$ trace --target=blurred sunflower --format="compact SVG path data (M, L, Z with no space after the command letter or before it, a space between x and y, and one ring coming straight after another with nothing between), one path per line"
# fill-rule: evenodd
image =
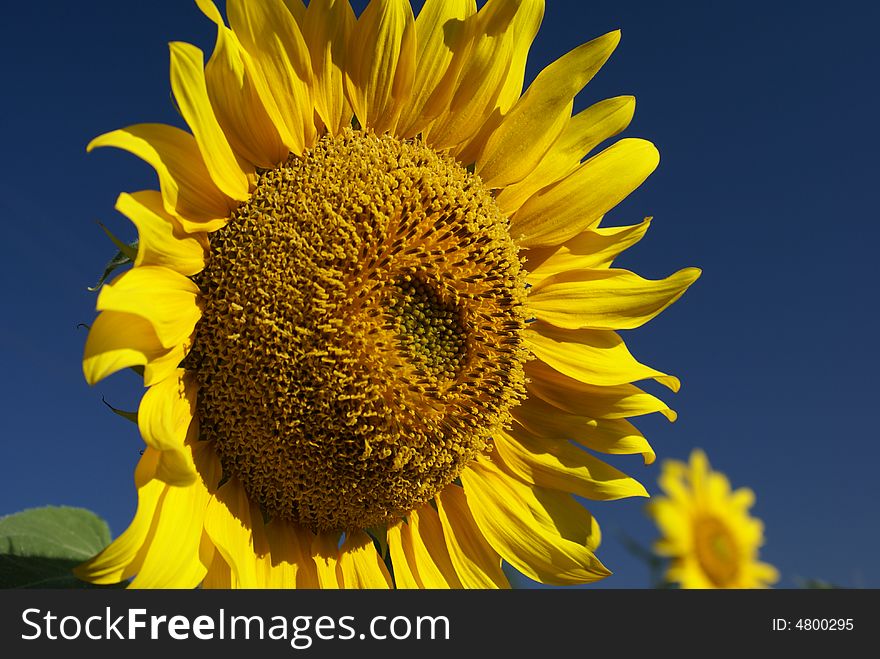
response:
M746 487L731 491L730 483L723 473L712 471L704 451L696 449L691 453L689 464L673 460L664 461L659 483L666 496L652 499L647 510L659 527L662 537L656 544L655 550L659 555L672 558L666 577L668 581L687 589L746 588L766 588L779 580L778 572L774 567L758 560L758 551L763 542L763 523L749 515L749 509L754 503L754 493Z
M191 133L162 124L140 124L99 136L88 146L126 149L156 168L160 190L121 194L116 208L137 226L140 239L132 268L102 288L85 350L84 374L91 384L125 367L143 367L146 390L136 418L147 447L135 471L139 507L129 528L101 554L77 569L80 577L99 584L126 580L143 587L507 587L502 559L532 579L551 584L586 583L610 574L593 553L601 540L598 525L572 495L604 500L647 495L644 487L583 449L655 459L651 446L626 417L658 412L675 419L666 404L630 383L653 378L676 391L678 380L636 361L614 330L637 328L674 302L700 274L689 268L656 282L610 266L617 255L643 237L649 223L602 229L600 219L656 169L659 154L650 142L626 138L584 161L589 151L627 126L635 109L632 97L610 98L571 117L574 97L603 65L620 39L616 31L580 46L544 69L522 94L527 54L543 17L544 0L491 0L478 10L474 0L427 0L417 18L404 0L372 0L358 19L346 0L228 0L228 26L211 0L196 2L218 29L215 51L206 65L198 47L171 43L171 88Z

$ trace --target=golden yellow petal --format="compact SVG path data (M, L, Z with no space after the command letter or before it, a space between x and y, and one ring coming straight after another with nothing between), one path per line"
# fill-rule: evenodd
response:
M194 418L198 386L194 376L180 368L176 373L149 388L142 398L138 410L138 425L142 438L147 445L162 453L162 464L161 479L171 485L186 486L198 480L190 448L185 444L189 430Z
M183 343L190 337L201 314L198 302L198 287L191 280L176 272L160 266L145 266L132 269L102 287L96 305L98 310L120 312L139 316L150 322L161 344L168 349Z
M600 143L620 133L629 125L635 111L635 99L631 96L622 96L599 102L570 118L562 134L531 173L522 180L499 191L495 199L505 213L511 214L518 210L527 199L540 190L564 178L576 170L585 156Z
M215 552L213 559L201 584L201 589L218 589L227 590L232 588L231 570L219 552Z
M100 313L90 328L84 351L83 362L83 371L86 381L92 385L120 370L134 366L148 366L145 370L145 385L150 386L172 374L185 355L181 345L168 349L161 344L152 325L145 319L139 316L111 311L105 311Z
M284 145L297 156L314 143L317 133L314 121L314 112L311 94L312 73L310 55L297 22L282 0L266 0L259 2L248 0L228 0L227 11L231 27L254 63L254 86L268 115L278 131Z
M697 280L702 271L695 268L686 268L662 280L647 280L627 270L615 269L588 269L567 271L545 278L530 289L528 300L530 309L539 319L558 327L569 329L636 329L658 315L681 297L691 284Z
M258 524L255 528L255 544L258 555L262 554L261 563L262 576L258 574L267 587L276 588L289 588L294 587L303 589L318 588L317 568L311 556L311 534L295 525L283 520L273 520L266 524ZM262 552L257 539L257 529L261 530L260 535L265 538L266 549Z
M544 14L545 0L514 0L511 4L517 13L509 27L508 37L511 41L509 64L501 72L502 79L499 93L493 104L493 108L482 124L473 126L476 130L454 151L461 162L474 163L491 135L520 96L522 92L529 49L539 29Z
M527 281L533 286L548 277L571 270L607 268L624 251L641 240L650 226L651 218L647 218L639 225L606 228L598 227L587 230L556 248L551 247L527 250L526 254L527 260Z
M194 275L204 268L208 245L206 233L188 234L182 230L174 217L165 212L160 192L150 190L119 194L115 208L133 222L138 229L138 252L134 263L136 267L149 265L165 267L186 276Z
M130 584L130 588L169 588L192 589L202 581L207 572L207 566L200 561L200 547L205 514L210 496L200 480L186 487L168 487L156 516L157 522L142 563L137 574Z
M595 500L612 500L636 496L647 497L648 493L640 483L564 439L550 439L512 429L509 433L500 431L495 439L495 445L501 459L510 472L524 482L573 494Z
M539 399L530 399L513 413L516 424L511 431L518 437L531 436L546 438L556 441L574 441L589 449L608 454L641 454L646 465L654 462L656 454L642 433L625 419L592 419L565 413Z
M437 150L449 149L454 156L461 158L461 152L497 108L498 97L507 80L515 46L513 23L518 19L523 21L528 14L526 7L536 4L531 0L511 2L505 0L489 0L477 13L466 20L464 27L467 33L464 41L469 45L456 53L448 71L439 85L433 103L442 104L441 109L428 108L429 114L437 114L437 119L427 132L427 143Z
M397 135L407 138L413 137L429 126L443 104L437 98L439 85L447 75L455 54L468 46L466 39L468 33L465 28L466 20L475 14L477 9L475 0L426 0L415 21L416 41L416 68L411 97L403 108Z
M204 528L218 552L230 568L232 588L259 588L256 566L256 557L253 541L252 509L247 494L237 478L233 477L228 480L211 498L208 504L204 522Z
M284 4L291 14L298 25L302 27L304 23L307 9L302 0L283 0Z
M662 400L630 384L611 386L597 386L584 383L560 373L541 361L533 361L526 365L526 374L529 381L527 386L532 398L537 397L566 412L593 419L619 419L659 412L672 422L678 417Z
M140 565L132 566L150 534L151 530L156 522L157 511L167 488L165 484L157 480L143 479L137 487L138 505L134 518L126 530L96 556L75 568L73 573L80 579L97 584L109 584L118 583L131 577ZM153 455L149 456L144 455L139 462L138 470L150 469L157 456Z
M352 110L345 94L344 74L346 47L350 42L356 18L348 0L312 0L305 11L302 25L304 38L310 51L314 78L313 92L316 111L331 135L336 135L351 124Z
M142 159L154 168L157 173L165 209L169 213L198 224L204 232L218 229L226 223L230 212L236 205L234 200L226 196L213 182L193 136L178 128L162 124L138 124L104 134L91 141L87 148L89 152L96 148L113 147L125 150Z
M429 504L411 512L408 517L408 542L417 567L419 578L423 588L435 589L462 588L462 584L452 563L443 532L443 527L438 513Z
M319 588L324 589L339 589L345 587L344 576L339 565L339 533L321 532L314 536L311 547L311 555L316 565Z
M537 320L522 333L526 344L538 358L559 372L581 382L602 386L614 386L647 379L653 379L675 391L681 386L677 379L640 363L633 357L620 337L614 331L600 330L572 330L557 328Z
M499 126L494 129L476 160L476 172L488 188L503 188L523 180L538 166L563 133L570 121L574 98L597 72L610 56L621 38L619 32L611 32L577 48L548 66L540 72L526 92L503 118Z
M518 15L511 25L513 41L513 50L506 76L497 100L497 115L505 116L518 100L522 94L529 51L539 30L545 11L545 0L515 0L512 4L519 4Z
M196 0L204 14L217 25L218 32L214 51L205 69L205 76L209 98L217 119L233 150L254 165L265 168L272 168L286 159L288 152L257 91L254 70L255 66L232 30L226 27L218 10L211 0Z
M414 20L409 0L371 0L357 21L352 32L346 68L346 87L355 115L363 128L372 128L376 133L394 132L404 106L412 92L416 61L416 38Z
M406 523L402 520L387 528L387 536L388 548L394 569L395 588L400 589L423 589L422 583L418 575L418 566L412 552L412 547L407 535L407 541L404 540L404 531L409 534Z
M479 529L493 548L515 568L533 580L546 584L563 585L589 583L611 574L591 552L599 544L596 535L598 527L590 514L567 495L540 487L527 485L507 474L488 459L478 459L468 465L461 475L467 498L467 504Z
M248 174L253 174L253 167L236 157L217 119L209 98L205 76L204 55L199 48L185 42L172 42L170 46L171 60L171 71L170 75L172 90L180 112L191 129L210 176L219 190L232 199L245 202L249 196Z
M391 577L381 557L376 550L372 540L367 534L362 531L346 532L346 537L340 549L339 565L342 572L345 589L388 589L392 587Z
M463 587L471 588L505 589L510 587L501 567L501 557L489 544L477 526L467 503L463 488L453 484L448 486L435 497L440 520L451 563Z
M401 522L389 528L388 537L397 588L417 588L438 589L461 588L461 582L452 563L443 533L443 528L437 512L429 505L425 505L418 509L408 513L406 522Z
M602 217L639 186L652 173L659 163L659 153L651 143L641 139L623 139L588 160L573 173L558 182L543 189L528 199L511 219L511 234L519 240L520 247L529 248L559 245L598 223Z

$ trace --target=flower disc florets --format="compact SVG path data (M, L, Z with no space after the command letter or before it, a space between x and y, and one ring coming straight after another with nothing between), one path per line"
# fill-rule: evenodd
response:
M438 154L417 140L406 141L350 130L336 138L324 137L311 149L276 168L262 172L250 200L239 208L224 228L211 234L208 266L195 277L202 293L203 314L186 367L197 374L200 437L214 443L227 477L235 476L268 517L279 517L316 530L366 528L398 519L453 481L469 461L487 448L495 431L507 424L510 409L524 396L522 330L525 324L525 289L517 249L509 235L507 221L479 180L453 160Z

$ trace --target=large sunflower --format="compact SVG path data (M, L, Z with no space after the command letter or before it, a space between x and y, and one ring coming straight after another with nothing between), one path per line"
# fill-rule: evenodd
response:
M201 11L218 26L215 51L206 65L198 47L171 43L171 86L180 113L193 133L162 124L139 124L100 136L88 146L126 149L156 168L160 190L121 194L116 208L136 225L140 240L132 268L102 288L85 350L84 373L91 384L125 367L143 367L146 391L136 416L146 448L134 474L139 506L130 527L102 553L78 569L80 577L100 584L132 579L135 587L507 587L502 560L534 580L554 584L585 583L610 574L593 554L601 539L596 522L572 495L601 500L647 495L643 486L585 450L655 458L651 446L626 417L656 412L675 417L663 402L630 383L651 378L677 390L678 380L636 361L614 330L639 327L677 299L700 273L690 268L657 282L609 266L619 253L642 238L649 225L600 228L600 219L652 173L660 157L649 141L624 139L585 160L587 153L628 126L635 106L631 96L605 100L572 117L573 99L608 58L620 39L615 31L577 48L543 70L522 94L527 53L543 16L544 0L491 0L478 10L473 0L427 0L417 18L404 0L372 0L358 19L345 0L228 0L228 26L211 0L196 0Z
M765 588L776 582L780 576L775 568L758 560L758 551L763 542L763 523L748 513L755 500L753 491L745 487L732 491L727 476L712 469L704 452L695 448L688 464L675 460L665 460L659 482L666 496L655 498L648 504L648 511L657 524L662 536L655 548L658 554L672 559L666 576L668 581L689 589L745 588Z

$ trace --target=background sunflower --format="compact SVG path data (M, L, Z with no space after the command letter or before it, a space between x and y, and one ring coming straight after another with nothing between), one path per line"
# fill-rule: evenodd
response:
M584 39L584 23L593 35L622 26L625 44L575 108L622 93L637 93L640 108L631 130L657 141L665 160L652 181L615 211L614 223L629 224L645 210L656 217L649 248L634 248L621 263L650 278L666 275L671 264L699 263L707 274L687 302L652 322L652 332L627 337L635 353L661 356L688 380L674 404L682 417L674 428L649 419L641 426L661 456L684 458L694 438L713 436L712 457L760 494L756 512L766 523L770 540L762 555L787 577L816 575L844 585L877 585L879 577L868 549L879 541L868 504L879 494L870 468L879 452L867 428L873 382L867 365L877 362L878 311L862 297L877 279L871 247L879 231L870 219L871 155L879 145L876 132L861 132L857 148L840 135L848 127L870 125L878 110L877 89L861 84L870 78L869 26L876 23L877 9L863 5L856 16L843 7L811 8L793 15L747 2L725 10L695 2L671 11L646 3L590 8L583 21L570 21L584 7L564 2L546 18L528 74ZM167 99L165 41L186 37L209 50L215 35L188 3L167 2L128 8L122 19L114 3L52 7L53 21L36 7L19 6L1 29L8 87L2 125L7 154L2 201L9 231L7 256L0 266L8 286L5 317L4 450L0 495L5 513L45 503L72 503L99 511L118 534L131 518L130 472L116 467L136 461L138 446L126 422L95 408L96 392L123 409L137 404L129 383L108 383L95 392L82 385L76 356L85 337L68 320L89 322L94 299L82 286L93 283L94 264L107 256L101 242L82 230L97 217L81 217L74 209L111 207L115 193L139 176L147 187L150 173L140 164L109 156L84 157L81 137L136 120L179 121ZM590 505L606 526L605 552L614 555L616 573L603 585L644 585L644 569L615 548L614 528L644 528L640 502ZM849 50L812 55L821 35L846 30ZM828 245L845 258L845 267L822 267ZM812 510L810 522L790 513L791 491L798 494L798 506ZM37 45L20 25L42 26ZM127 229L119 218L100 217L122 235ZM814 536L817 522L838 532ZM783 36L772 26L783 22L790 27ZM120 20L137 30L119 31Z

